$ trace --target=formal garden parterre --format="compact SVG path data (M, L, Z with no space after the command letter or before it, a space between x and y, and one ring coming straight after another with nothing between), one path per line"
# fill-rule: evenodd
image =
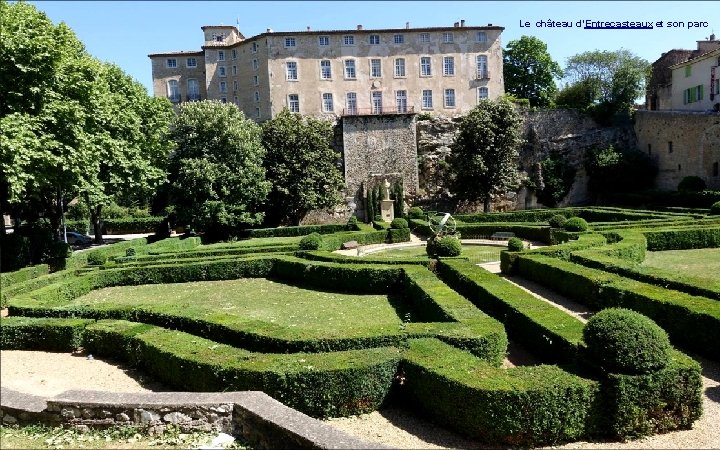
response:
M662 263L643 264L651 252L699 249L704 258L714 258L706 249L720 247L720 219L697 212L672 213L604 208L566 208L458 216L457 230L463 238L483 238L501 230L550 245L535 250L502 251L502 271L531 279L596 310L619 308L622 323L633 309L658 324L671 343L649 367L628 369L607 363L602 345L587 343L586 324L461 257L434 259L416 257L342 256L331 252L352 239L362 245L409 240L409 229L371 229L366 225L295 227L248 231L245 239L204 245L198 237L130 241L74 255L58 267L36 266L2 276L2 300L10 315L2 320L1 348L70 351L82 346L95 355L117 357L137 366L176 389L196 391L261 390L288 405L315 417L335 417L373 411L390 402L408 403L440 424L483 441L526 446L593 438L623 439L687 428L702 414L700 366L682 350L719 360L720 296L716 281L700 273L685 274L663 268ZM529 349L541 365L501 368L507 350L508 338ZM586 232L552 228L547 221L559 214L588 222ZM299 250L301 237L316 232L320 237L317 250ZM409 219L409 227L420 236L429 232L426 220ZM620 353L633 351L627 337L619 340Z

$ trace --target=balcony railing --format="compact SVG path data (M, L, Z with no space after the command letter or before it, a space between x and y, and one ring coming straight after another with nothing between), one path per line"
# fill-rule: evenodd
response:
M490 79L489 72L487 71L478 71L476 75L476 79L483 80L488 80Z
M399 108L395 106L394 107L372 108L344 108L342 112L342 116L351 116L374 115L386 115L409 114L415 114L414 106L409 106L405 108Z

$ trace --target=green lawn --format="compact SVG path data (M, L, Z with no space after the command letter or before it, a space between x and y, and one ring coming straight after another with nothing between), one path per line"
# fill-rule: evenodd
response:
M507 247L493 246L471 245L464 245L462 248L462 256L467 257L472 263L482 263L496 261L500 261L500 252ZM428 259L425 246L419 247L409 247L385 250L369 254L368 257L393 259L402 258L412 258L416 257Z
M646 267L671 271L679 275L687 275L710 279L716 282L720 283L720 249L715 248L711 249L679 250L652 252L647 252L645 261L641 265Z
M235 329L252 329L265 334L290 337L299 336L310 338L350 337L372 333L398 331L402 322L387 295L363 295L310 290L265 279L250 278L237 280L115 287L100 289L72 301L68 306L83 306L103 310L133 307L179 316L200 319L229 326Z

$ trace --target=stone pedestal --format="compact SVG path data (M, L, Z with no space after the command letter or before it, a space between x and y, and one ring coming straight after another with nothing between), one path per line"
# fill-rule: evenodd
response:
M381 214L383 221L390 223L394 218L394 200L381 200Z

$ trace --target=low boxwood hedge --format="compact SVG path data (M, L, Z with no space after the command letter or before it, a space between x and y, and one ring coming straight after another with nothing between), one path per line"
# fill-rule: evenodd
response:
M647 238L647 250L652 251L694 249L720 247L720 226L716 226L702 227L694 226L692 227L684 228L653 230L642 230L643 235Z
M516 261L519 255L542 255L565 259L569 259L571 254L578 250L599 246L607 242L605 237L599 234L588 233L577 236L577 239L568 241L560 244L519 252L501 251L501 271L506 274L514 274L516 271Z
M357 225L341 224L329 224L327 225L315 225L295 226L272 228L248 229L240 231L239 236L252 238L273 237L280 237L303 236L313 233L324 234L328 234L347 231L352 231L357 229Z
M70 352L82 347L82 338L85 327L95 320L83 319L31 318L27 317L7 317L0 320L0 348L4 350L40 350Z
M0 287L5 288L15 284L20 283L45 275L49 274L49 267L46 263L28 267L12 272L0 273Z

